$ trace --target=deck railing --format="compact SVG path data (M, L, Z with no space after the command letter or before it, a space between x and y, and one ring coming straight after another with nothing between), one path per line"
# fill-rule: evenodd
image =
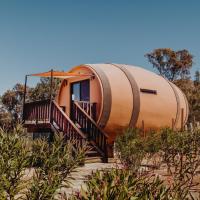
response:
M81 147L85 143L87 138L81 131L73 122L64 112L55 101L53 101L51 107L51 116L50 121L51 123L55 123L64 134L66 134L67 138L68 139L73 141L76 145L76 146L80 145Z
M58 131L63 132L66 136L66 138L72 141L75 145L76 146L80 145L81 147L86 141L86 137L81 131L73 122L64 112L55 101L45 100L41 101L38 101L24 104L23 119L24 121L35 122L36 124L39 123L50 123L53 125L55 125L58 130Z
M104 157L107 157L107 140L108 136L106 134L97 124L82 107L76 102L74 102L73 105L73 115L75 119L76 122L80 125L83 132L87 133L90 141L94 141L96 145L101 151Z
M40 121L44 122L48 122L50 117L50 100L48 99L49 100L36 101L24 104L23 113L23 121L35 121L36 123Z
M58 131L63 132L68 140L72 140L75 144L75 146L83 146L88 139L96 148L100 154L104 157L106 162L107 156L107 140L108 136L104 132L97 124L91 116L86 112L84 108L81 107L77 101L73 103L73 122L65 113L55 101L45 100L42 101L27 103L24 105L23 120L25 121L29 121L33 123L45 123L49 123L55 127ZM77 127L80 126L80 128Z
M87 101L75 101L91 118L95 121L96 121L96 103L91 102Z

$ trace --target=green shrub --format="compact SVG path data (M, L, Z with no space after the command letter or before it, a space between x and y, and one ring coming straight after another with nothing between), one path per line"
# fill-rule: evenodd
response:
M47 200L55 199L55 195L59 196L59 189L62 187L68 187L69 176L72 171L78 166L83 163L86 147L78 148L77 151L74 151L72 142L65 143L64 136L60 134L61 135L56 135L54 141L50 144L45 140L40 139L33 142L33 148L32 161L35 167L35 171L32 181L31 179L31 184L26 193L26 200L44 200L49 199Z
M198 175L197 172L200 166L200 131L196 130L195 132L175 132L168 129L163 129L161 132L161 149L163 152L163 162L166 163L168 172L172 178L171 182L173 193L175 194L174 198L184 199L187 197L192 195L190 191L194 185L195 186L197 185L193 183L194 178Z
M196 130L192 132L180 131L173 131L170 129L166 128L156 132L150 132L146 133L146 137L141 136L140 131L136 129L127 129L124 134L118 137L116 141L116 149L120 159L126 168L130 169L134 173L138 173L141 168L142 164L142 160L148 163L148 159L151 160L151 165L148 165L148 169L145 173L152 173L149 167L156 166L158 169L162 164L166 164L169 178L170 180L170 189L173 199L186 199L192 195L190 191L197 183L192 182L197 175L198 170L200 167L200 131ZM159 158L159 163L154 163L153 161L157 162Z
M136 172L137 172L145 155L145 149L143 141L140 136L140 131L137 129L127 129L123 134L118 137L117 138L115 144L116 151L121 161L126 168L130 168Z
M130 129L130 128L125 130L123 134L117 137L115 144L117 154L122 163L125 167L133 170L137 172L141 166L141 164L145 157L146 160L151 159L152 159L155 154L159 152L161 147L160 134L157 132L150 131L147 135L146 137L140 136L142 135L139 129Z
M20 137L16 132L12 133L5 133L5 132L1 130L0 133L0 199L10 199L10 200L14 199L15 195L19 194L27 185L26 181L21 180L29 163L28 162L28 158L30 153L27 147L26 142L23 138Z
M86 185L86 190L82 189L79 193L76 194L70 199L75 200L93 200L91 199L100 200L139 200L146 199L150 200L150 199L154 200L158 199L159 200L169 199L170 195L169 190L166 186L164 186L162 181L157 178L151 178L143 176L137 176L130 171L125 169L113 169L109 171L98 171L90 176L88 181Z
M32 141L25 137L25 133L21 126L17 126L12 133L7 133L1 130L0 131L0 200L4 200L8 199L12 200L16 199L33 200L47 200L54 199L59 196L59 190L63 187L68 187L69 177L70 173L78 166L84 162L86 147L78 148L75 151L73 147L73 142L65 142L63 134L55 135L54 141L50 144L45 140L39 139L35 141ZM29 167L34 171L33 176L25 179L26 171Z

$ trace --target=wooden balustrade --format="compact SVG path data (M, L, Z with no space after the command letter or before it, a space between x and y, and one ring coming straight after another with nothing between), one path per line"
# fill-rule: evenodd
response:
M88 101L75 101L91 118L95 121L96 121L96 103L92 103Z
M70 140L74 142L75 146L83 146L85 143L87 138L79 129L73 122L64 112L55 101L53 101L51 107L51 123L55 123L59 128L60 130L58 131L64 132L62 133L66 134L68 140Z
M97 149L100 154L107 160L107 136L90 115L92 112L91 104L89 108L88 105L90 104L84 104L80 105L80 102L73 103L73 121L69 118L58 104L55 101L46 100L40 101L28 103L24 104L23 116L23 120L33 122L37 125L37 123L48 123L52 125L57 131L65 133L66 139L73 141L75 147L82 146L89 140ZM79 128L75 125L77 121L81 128Z
M23 121L33 121L37 122L40 121L45 122L49 121L49 112L50 100L43 100L41 101L37 101L24 104L23 111Z
M86 137L73 122L63 111L55 101L45 100L43 101L38 101L24 104L23 116L23 120L37 123L50 123L53 125L55 124L58 129L58 131L63 132L66 136L67 139L73 141L74 145L77 146L83 146L86 141Z
M103 153L105 158L107 157L107 140L108 136L105 133L96 123L82 107L76 102L74 102L73 105L73 115L75 120L81 127L83 131L84 132L88 134L88 138L90 141L94 141L97 146Z

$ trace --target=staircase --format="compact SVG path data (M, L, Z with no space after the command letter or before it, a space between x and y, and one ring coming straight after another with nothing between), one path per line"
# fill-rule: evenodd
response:
M50 131L55 132L61 132L65 135L67 139L73 141L75 150L79 146L83 146L87 144L88 149L86 153L86 163L99 162L108 162L107 153L107 140L108 136L104 132L97 124L93 119L89 113L77 102L72 103L73 108L72 119L61 109L57 102L48 100L44 100L42 101L32 102L24 104L23 115L23 121L25 126L28 130L28 132L46 132Z

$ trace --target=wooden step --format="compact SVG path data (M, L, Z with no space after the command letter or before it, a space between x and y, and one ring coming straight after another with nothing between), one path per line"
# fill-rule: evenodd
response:
M85 162L86 163L102 163L102 157L96 156L98 157L86 157Z
M100 158L100 155L97 151L93 150L89 150L91 151L86 151L86 156L89 157L95 157L99 156Z

